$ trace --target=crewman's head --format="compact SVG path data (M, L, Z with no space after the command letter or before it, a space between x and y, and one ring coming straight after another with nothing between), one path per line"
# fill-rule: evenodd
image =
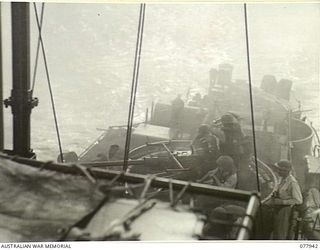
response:
M289 175L292 169L292 167L291 163L287 160L280 160L280 161L274 164L275 171L280 175L280 176L285 177Z
M210 132L210 128L209 125L205 124L202 124L198 129L198 133L201 135L205 135L209 133Z
M230 114L226 114L222 116L221 119L221 123L224 125L233 124L234 122L234 117Z
M225 155L221 155L217 160L216 163L219 170L225 172L233 172L235 171L235 167L233 159L229 156Z
M108 154L109 154L109 158L112 158L116 153L119 149L120 148L119 145L115 144L114 144L110 146Z

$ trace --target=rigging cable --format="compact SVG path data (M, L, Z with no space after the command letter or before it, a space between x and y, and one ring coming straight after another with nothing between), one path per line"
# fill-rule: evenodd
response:
M244 5L245 24L246 44L247 59L249 87L250 103L251 114L252 128L253 143L255 162L256 174L257 188L259 193L261 191L260 186L259 176L258 167L257 153L256 144L255 125L254 117L253 96L252 92L251 73L250 58L249 45L248 32L247 13L246 2Z
M38 12L37 7L35 3L33 3L35 13L37 24L39 35L38 39L39 39L41 47L43 57L47 80L50 94L52 108L54 119L56 131L58 142L61 159L62 164L64 161L63 156L60 136L58 123L57 116L56 112L54 99L52 90L50 78L47 61L45 49L41 33L41 29ZM44 11L44 4L43 2L42 11L43 13Z
M40 42L39 35L38 37L36 53L34 68L33 73L32 81L31 96L33 96L34 88L35 88L36 78L37 71L39 58L40 46ZM42 30L43 19L44 13L44 3L41 4L41 9L40 26L40 30Z
M260 185L257 154L256 143L255 127L254 114L253 96L252 92L251 71L250 59L249 40L248 30L247 13L247 7L245 2L244 4L244 13L245 25L246 45L247 58L248 74L249 87L250 103L251 116L252 126L253 146L254 150L255 167L256 171L256 179L258 192L260 193L261 190ZM261 228L263 228L264 227L263 222L263 215L262 204L261 199L259 199L260 217Z
M134 110L136 97L138 81L140 64L143 35L145 12L145 10L146 4L140 4L140 7L139 20L137 37L136 46L134 64L132 83L131 90L130 102L128 116L127 130L126 137L125 148L124 161L123 170L126 171L128 167L128 163L130 146L132 127L133 126Z

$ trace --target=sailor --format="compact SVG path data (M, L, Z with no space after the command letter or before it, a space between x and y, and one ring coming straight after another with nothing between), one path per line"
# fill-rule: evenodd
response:
M172 101L171 106L171 127L174 131L173 132L172 139L176 139L181 137L182 135L182 125L184 109L184 102L181 98L181 94L178 94L176 98Z
M224 155L223 155L218 158L216 162L217 168L208 172L199 182L200 182L217 186L229 188L236 188L237 183L237 179L236 168L233 160L230 156Z
M109 160L107 156L106 155L102 153L98 153L96 157L97 158L96 161L100 162L104 161L108 161Z
M119 145L115 144L114 144L110 146L108 153L108 157L109 161L123 160L124 156L124 150L121 149Z
M118 144L114 144L109 147L107 160L110 161L115 161L124 160L124 151ZM111 170L121 171L123 170L122 167L123 166L111 166L107 168ZM104 158L103 160L105 160Z
M205 236L208 235L214 235L221 239L230 239L235 238L237 233L237 229L232 226L238 224L242 221L242 218L245 214L245 209L237 204L233 204L225 201L220 201L219 204L214 204L218 206L208 211L208 219L205 224L203 232ZM227 188L236 188L237 183L237 179L236 168L234 164L233 159L229 156L223 155L218 158L217 162L217 168L213 170L208 172L200 181L200 182L214 185ZM226 224L216 223L217 219L219 221L225 221Z
M196 93L192 98L192 100L187 104L190 106L196 107L200 107L202 102L202 98L200 93Z
M304 211L305 218L311 219L310 221L312 225L311 228L315 227L314 228L317 230L319 229L319 223L316 223L319 221L320 207L320 193L318 188L316 187L311 187L308 191L305 200L305 213Z
M273 220L273 239L279 239L286 240L288 236L289 229L290 223L290 217L292 210L293 206L302 204L303 200L300 188L298 183L294 176L291 173L292 167L291 163L287 160L282 160L277 163L273 166L277 175L278 182L278 186L272 197L265 204L272 207L274 219Z
M205 124L203 124L198 128L198 132L191 145L195 154L199 156L200 156L201 163L200 170L200 176L212 169L214 164L216 160L220 154L219 145L219 141L217 137L211 133L209 125Z
M305 206L306 209L304 213L306 218L311 218L313 223L312 222L312 227L314 226L314 222L318 220L319 220L320 206L320 201L319 180L319 175L317 174L312 174L307 176L307 181L306 179L308 193L307 191L304 202ZM316 228L319 229L319 223L317 223ZM319 164L318 160L315 164Z
M200 104L202 105L199 105L203 108L208 108L212 106L211 103L211 101L208 95L204 95L202 99Z
M192 142L192 145L195 151L199 154L208 153L213 152L211 153L215 153L219 150L218 139L218 138L211 133L209 125L205 124L203 124L198 128L198 132L196 136Z
M221 117L221 121L222 125L221 130L222 131L224 136L223 140L220 140L220 149L222 154L224 155L228 155L232 157L234 161L236 166L238 167L240 159L240 156L242 152L241 145L244 135L242 131L237 117L236 117L230 113L227 113Z
M222 239L220 240L236 239L239 228L237 225L241 224L243 218L246 213L246 209L238 205L232 205L224 204L213 209L208 213L207 220L203 228L203 235L206 237L214 236L210 239Z
M219 239L224 240L229 239L228 235L230 230L226 222L225 224L219 223L219 224L215 222L218 218L220 222L221 221L229 221L229 215L225 209L225 208L221 207L217 207L213 209L208 213L207 220L203 228L202 234L203 234L206 240L208 236L208 239L215 240ZM215 237L213 238L210 237Z

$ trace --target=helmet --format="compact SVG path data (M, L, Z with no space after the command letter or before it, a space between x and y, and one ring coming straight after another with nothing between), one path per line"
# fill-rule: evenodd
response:
M217 160L216 163L218 166L218 167L220 166L224 169L228 171L230 171L234 170L235 167L234 162L232 158L232 157L225 155L220 156Z
M234 120L232 115L230 114L226 114L222 116L221 119L222 124L230 124L234 123Z
M202 124L198 129L199 134L206 134L210 132L210 128L209 125L205 124Z
M280 173L284 174L288 174L291 171L292 167L291 163L287 160L280 160L280 161L274 164L275 169Z

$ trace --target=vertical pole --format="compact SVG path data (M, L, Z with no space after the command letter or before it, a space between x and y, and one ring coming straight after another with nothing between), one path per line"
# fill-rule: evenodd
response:
M1 152L4 148L4 128L3 109L3 73L2 56L2 19L2 12L1 7L2 9L2 3L0 3L0 150Z
M29 157L31 153L30 144L30 116L32 107L31 102L31 94L29 90L30 86L30 36L29 3L23 2L15 2L11 4L12 32L12 60L13 66L12 70L13 74L13 82L11 96L11 102L13 117L13 154L25 157Z
M260 204L260 200L256 193L255 195L254 193L253 193L248 203L246 210L246 214L243 219L241 223L241 227L238 234L237 239L238 240L246 240L250 239L250 234L252 230L253 226L253 218L254 220L256 214L258 211Z

